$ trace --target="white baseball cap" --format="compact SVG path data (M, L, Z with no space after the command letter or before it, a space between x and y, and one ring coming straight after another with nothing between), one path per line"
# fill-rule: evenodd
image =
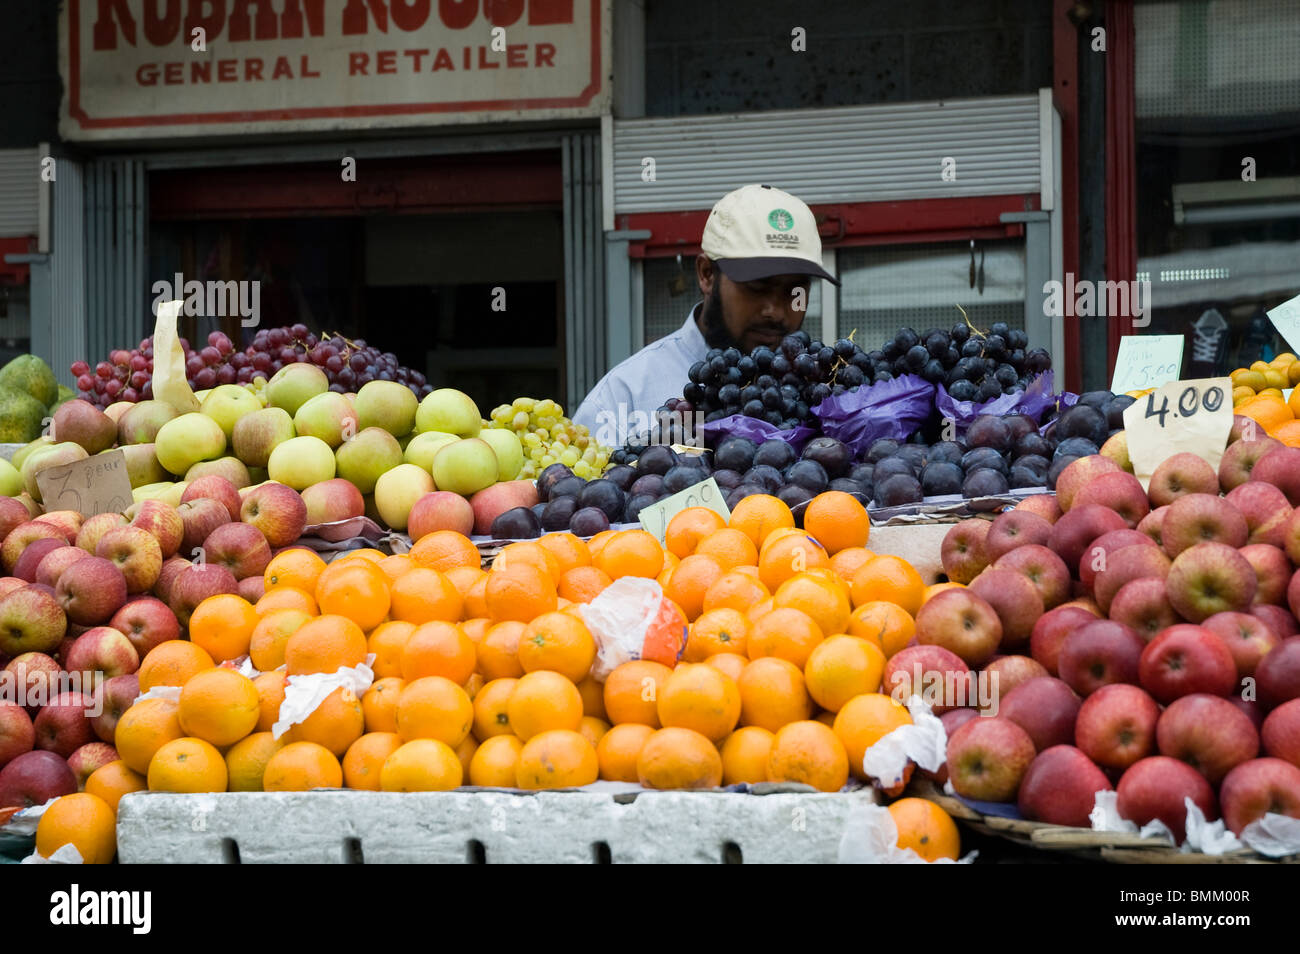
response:
M731 191L717 202L710 213L703 232L702 250L732 281L745 282L783 274L812 275L840 284L821 264L821 243L813 213L803 201L791 194L767 185L753 184Z

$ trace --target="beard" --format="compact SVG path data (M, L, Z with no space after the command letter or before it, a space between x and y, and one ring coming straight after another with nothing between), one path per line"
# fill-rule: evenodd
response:
M739 347L739 343L733 337L727 328L723 316L723 305L721 295L721 281L715 281L710 295L703 303L701 311L701 330L706 342L710 348L724 349L734 346Z

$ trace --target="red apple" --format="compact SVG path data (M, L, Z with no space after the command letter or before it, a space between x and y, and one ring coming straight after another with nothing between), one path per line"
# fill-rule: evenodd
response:
M1225 492L1231 491L1251 480L1252 472L1256 463L1267 453L1282 446L1281 442L1263 434L1261 429L1254 440L1235 440L1228 445L1220 462L1218 474L1220 486Z
M0 597L6 595L14 590L22 588L28 584L24 581L18 578L9 576L0 577Z
M28 583L36 582L36 577L39 566L44 557L55 551L67 548L67 544L62 537L38 539L29 544L16 561L12 571L13 576Z
M1145 645L1140 637L1128 626L1111 620L1096 620L1070 633L1062 644L1058 661L1059 677L1075 691L1085 697L1106 685L1120 682L1131 683L1137 681L1138 663Z
M83 524L75 540L75 545L89 553L93 554L101 537L110 530L129 525L126 517L119 513L103 513L88 518Z
M1069 567L1078 567L1085 551L1092 542L1107 532L1127 528L1127 522L1112 510L1097 504L1086 504L1069 510L1053 526L1052 535L1047 546Z
M955 791L962 797L986 801L1009 801L1015 798L1022 779L1036 755L1033 742L1025 730L1011 720L1001 716L971 719L956 730L948 741L947 760L949 779Z
M1300 819L1300 769L1288 762L1274 758L1259 758L1237 765L1223 780L1220 796L1225 824L1235 834L1240 835L1248 825L1270 813Z
M120 631L109 626L97 626L78 637L64 658L64 665L67 671L88 674L101 673L107 678L134 673L139 667L140 657L130 640Z
M1156 750L1156 733L1160 710L1154 699L1142 689L1133 685L1116 683L1102 687L1083 701L1074 724L1075 744L1097 764L1110 769L1123 770L1140 760L1154 754Z
M904 705L912 694L921 695L936 715L941 715L953 709L970 706L976 702L969 667L954 653L940 646L918 645L905 647L890 658L883 673L882 691Z
M84 522L85 518L78 510L62 510L60 511L47 511L38 518L43 522L51 524L59 528L69 544L73 543L80 529Z
M1216 495L1194 493L1184 495L1171 504L1162 527L1163 550L1172 559L1197 543L1215 542L1229 546L1235 549L1246 545L1250 532L1245 517L1227 500Z
M1121 587L1137 579L1152 578L1166 581L1171 568L1171 561L1159 548L1148 545L1130 545L1106 554L1104 565L1096 574L1093 587L1094 596L1103 612L1109 613L1112 600Z
M1133 629L1144 642L1149 642L1161 631L1182 621L1169 603L1163 579L1149 577L1133 580L1123 585L1112 599L1109 608L1109 618Z
M1039 591L1045 610L1049 610L1071 599L1071 579L1070 572L1063 560L1048 547L1030 544L1021 546L999 558L995 565L999 569L1012 569L1027 577Z
M976 518L970 518L957 523L946 534L941 546L941 560L945 573L951 581L966 584L970 583L990 563L985 550L985 541L992 524L988 521Z
M1294 698L1300 698L1300 637L1293 636L1286 638L1262 658L1256 668L1255 675L1259 700L1264 707L1271 710Z
M93 700L79 692L67 691L60 693L35 716L36 747L56 753L65 759L80 746L95 739L88 712L93 708Z
M1056 481L1055 491L1058 502L1063 512L1069 513L1076 505L1075 496L1084 487L1107 473L1122 472L1118 464L1110 458L1097 454L1085 456L1074 460L1062 470Z
M141 528L152 535L159 544L162 560L174 555L179 551L184 534L183 522L176 508L164 502L154 499L145 499L128 510L127 514L131 519L131 525Z
M153 597L143 596L129 601L113 616L108 625L124 634L135 649L141 661L155 645L180 637L180 625L174 613L164 602Z
M1076 629L1097 619L1095 614L1077 606L1063 605L1043 614L1033 628L1030 639L1030 651L1033 658L1042 664L1050 675L1057 675L1060 647L1066 637Z
M1281 638L1272 632L1262 620L1250 614L1231 612L1224 612L1207 618L1201 625L1220 637L1234 658L1238 675L1244 677L1253 675L1262 657L1281 642Z
M1163 522L1168 512L1168 506L1153 509L1138 525L1136 529L1140 532L1150 537L1157 546L1163 547Z
M61 574L56 591L56 598L66 613L69 621L82 625L93 626L106 622L126 601L128 594L126 579L116 564L105 558L94 556L73 563Z
M1213 790L1203 775L1187 764L1176 759L1158 755L1140 760L1125 771L1117 787L1117 809L1120 816L1142 827L1152 820L1159 819L1169 828L1176 842L1180 844L1185 840L1186 808L1183 800L1190 797L1209 822L1220 817Z
M0 771L0 808L11 807L26 808L44 804L53 798L77 792L77 781L65 758L49 751L37 750L18 756Z
M1221 638L1203 627L1189 624L1177 624L1158 634L1142 652L1138 670L1138 681L1156 700L1166 705L1183 696L1198 693L1225 696L1236 690L1238 678L1235 660Z
M182 570L169 587L169 605L182 626L187 626L194 609L205 599L211 596L225 593L238 594L238 582L230 571L224 566L209 563L192 565Z
M50 551L42 558L37 566L34 582L38 582L51 587L55 587L59 576L65 568L73 563L90 555L79 547L73 546L63 546Z
M67 762L77 781L78 791L84 791L86 781L97 769L118 759L118 753L112 745L101 741L93 741L81 746L68 756Z
M0 497L0 542L16 527L32 519L32 514L23 503L16 498L10 497Z
M1273 633L1284 639L1294 635L1300 634L1300 622L1286 609L1280 606L1269 604L1256 604L1251 607L1250 613L1263 621Z
M128 595L146 592L155 584L161 569L163 559L161 549L155 537L139 526L127 526L108 531L100 540L95 555L108 560L120 570L125 581Z
M1068 744L1060 744L1042 750L1030 765L1020 785L1018 803L1020 814L1026 819L1058 825L1085 828L1090 828L1090 814L1094 806L1097 791L1112 791L1112 786L1103 772L1080 750Z
M227 512L230 521L239 521L242 502L238 489L228 478L217 474L207 474L189 483L182 494L180 503L184 504L203 499L211 500L221 504Z
M1267 755L1282 759L1300 767L1300 698L1288 701L1273 709L1264 720L1261 730L1261 738L1264 750Z
M1044 518L1050 524L1054 524L1063 513L1054 493L1052 494L1037 494L1025 498L1018 503L1015 508L1033 513Z
M34 749L35 733L32 719L25 708L16 701L17 693L13 692L13 698L0 699L0 769L19 756ZM12 686L12 679L6 681Z
M950 650L958 656L969 666L980 666L993 655L1002 639L1002 626L995 610L984 600L965 587L940 591L923 605L916 615L916 638L921 645L937 645Z
M14 570L19 559L28 546L38 540L45 539L57 540L61 544L67 544L66 538L60 529L52 524L38 520L32 520L19 525L8 534L0 546L0 559L7 575L15 575Z
M270 546L277 548L293 543L301 536L307 520L307 509L302 497L298 492L284 484L268 482L253 489L244 499L240 513L241 520L260 529Z
M1157 745L1160 753L1186 762L1203 774L1212 786L1216 786L1233 767L1256 757L1259 749L1259 735L1249 717L1225 698L1201 693L1194 693L1174 700L1162 714L1157 724Z
M1171 504L1178 498L1190 493L1219 494L1218 474L1205 459L1193 453L1183 452L1171 456L1158 465L1149 481L1148 494L1152 506L1156 508Z
M963 724L973 718L979 717L976 709L964 707L947 710L938 716L943 724L945 731L945 738L949 738ZM921 775L932 780L941 785L948 780L947 766L946 761L933 771L918 769Z
M1045 668L1040 663L1028 656L1012 654L995 657L975 678L979 685L981 698L980 703L981 715L998 715L1003 702L1008 694L1024 683L1040 677L1050 678Z
M1129 527L1134 528L1151 511L1146 492L1134 475L1121 470L1099 475L1079 489L1074 498L1072 508L1095 504L1109 508L1121 516Z
M1300 504L1300 448L1284 446L1270 450L1257 460L1251 474L1251 479L1272 484L1281 490L1293 508Z
M1171 605L1184 618L1192 622L1199 622L1218 612L1231 611L1247 611L1252 604L1258 586L1253 567L1235 548L1224 544L1210 542L1197 544L1183 551L1175 558L1166 578L1166 585Z
M180 572L192 565L191 560L178 556L166 559L154 588L154 594L165 603L170 603L170 587Z
M228 510L221 502L208 498L198 498L181 504L178 509L184 528L180 553L187 559L193 559L195 549L201 547L210 534L219 527L231 522Z
M1125 547L1134 545L1155 546L1151 538L1137 530L1127 529L1108 531L1090 543L1085 550L1078 564L1078 578L1088 595L1092 595L1096 574L1106 566L1108 559L1112 554Z
M1285 531L1292 512L1290 504L1280 490L1271 484L1260 481L1253 481L1236 486L1224 499L1238 510L1246 520L1249 532L1247 543L1255 544L1270 544L1279 548L1285 547Z
M263 575L253 575L238 581L238 594L249 603L255 604L266 593L265 581Z
M1239 694L1233 694L1224 698L1247 716L1257 732L1261 731L1264 721L1264 711L1256 699L1245 699Z
M1043 518L1027 511L1014 508L1001 514L992 521L984 541L986 558L991 562L1018 546L1028 544L1046 544L1051 534L1052 524Z
M1256 576L1257 585L1254 606L1262 603L1280 604L1285 601L1287 587L1291 577L1291 565L1285 554L1275 546L1259 543L1253 543L1239 549L1239 553L1251 564Z
M1028 641L1035 625L1044 613L1043 601L1035 585L1025 576L1011 569L990 566L970 584L969 590L987 602L997 614L1002 627L1001 648L1008 649L1020 646Z
M57 647L66 633L67 619L57 599L35 584L11 591L0 599L0 651L12 657L30 652L49 653Z
M1060 679L1042 675L1022 682L1004 695L997 714L1013 721L1028 733L1037 751L1042 752L1053 746L1074 743L1076 717L1080 708L1080 699L1070 687Z
M226 567L239 580L252 576L261 576L271 559L271 549L263 533L255 526L241 522L225 523L216 528L204 542L202 548L206 562Z
M344 478L333 478L311 485L303 490L302 498L306 508L306 525L310 526L350 519L362 516L366 510L363 496L354 484ZM468 501L458 495L452 495L462 502L469 509ZM472 529L472 510L470 510L470 525ZM419 540L412 532L412 540ZM459 531L468 536L470 531Z
M540 501L535 483L528 480L512 480L497 483L476 492L468 499L474 514L474 533L479 534L488 534L492 524L499 515L516 507L533 507Z
M133 704L140 692L138 674L132 673L112 677L100 684L96 691L92 710L97 713L91 717L92 729L101 740L111 743L115 740L116 726L121 717Z
M474 511L468 500L458 494L447 491L435 491L421 497L412 508L408 520L408 533L415 542L426 534L439 530L452 530L468 536L472 533L474 524Z
M26 652L12 659L5 667L5 681L14 687L14 699L25 706L29 714L33 716L51 699L59 692L57 682L63 669L52 656L38 652Z

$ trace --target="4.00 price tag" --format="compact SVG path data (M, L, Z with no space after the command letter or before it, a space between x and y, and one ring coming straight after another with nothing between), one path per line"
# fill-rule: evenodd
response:
M1189 452L1203 458L1217 472L1233 423L1230 378L1223 377L1170 382L1138 400L1124 411L1124 419L1129 455L1136 475L1145 489L1154 470L1164 461L1175 454Z

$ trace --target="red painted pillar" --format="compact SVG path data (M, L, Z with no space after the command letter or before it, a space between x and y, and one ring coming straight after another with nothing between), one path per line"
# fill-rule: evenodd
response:
M1109 281L1135 281L1137 269L1135 90L1135 41L1133 7L1131 0L1107 0L1105 14L1106 43L1106 148L1105 233L1106 276ZM1141 332L1125 320L1108 320L1108 372L1112 374L1121 335Z
M1053 101L1061 120L1062 192L1061 197L1063 273L1078 275L1079 266L1078 107L1078 31L1068 16L1075 0L1054 0L1053 25L1054 70ZM1082 359L1078 321L1073 314L1073 302L1067 298L1063 302L1064 343L1067 358L1063 384L1066 390L1080 391L1082 376Z

